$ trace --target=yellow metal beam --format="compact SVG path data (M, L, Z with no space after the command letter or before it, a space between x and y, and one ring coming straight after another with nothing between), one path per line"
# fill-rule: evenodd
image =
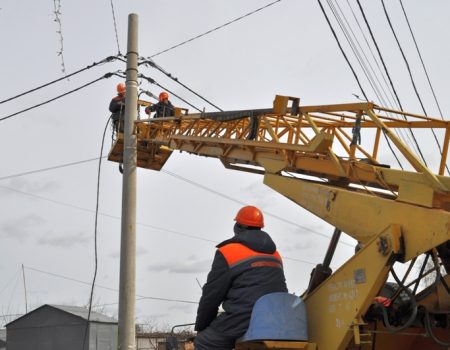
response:
M397 138L397 137L375 114L372 110L368 109L366 112L383 132L388 136L397 147L403 155L417 171L423 173L428 180L431 186L437 191L441 192L450 191L450 188L448 188L440 182L438 178L421 162L401 140Z
M399 226L395 225L388 227L369 241L366 246L343 265L330 277L304 299L308 315L308 332L310 341L317 343L318 350L342 350L346 348L354 335L354 327L359 327L359 323L354 321L361 318L367 310L386 280L389 272L390 265L393 255L399 253L401 235Z
M307 210L361 242L365 243L371 240L375 235L394 223L400 226L404 237L405 245L404 261L407 261L445 242L450 239L450 211L438 210L396 201L359 192L293 178L289 178L268 173L264 177L264 183L279 193L292 200Z

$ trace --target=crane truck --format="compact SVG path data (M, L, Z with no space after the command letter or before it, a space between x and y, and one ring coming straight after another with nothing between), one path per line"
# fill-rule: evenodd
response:
M385 108L369 102L327 105L302 106L298 97L276 95L271 108L189 114L177 109L174 117L137 120L133 126L137 142L137 167L160 171L174 150L216 158L228 169L260 174L266 185L336 228L323 261L314 268L307 290L300 297L305 306L307 339L252 339L236 343L236 349L316 349L321 350L344 349L445 349L450 347L450 179L445 174L450 135L450 121ZM425 129L436 131L442 137L438 169L432 172L424 159L419 158L399 135ZM354 255L335 271L331 270L330 263L342 232L358 241L358 248ZM119 163L123 161L124 137L119 133L110 151L108 159ZM401 169L379 161L387 145L396 156ZM406 271L401 275L393 269L395 263L404 264Z

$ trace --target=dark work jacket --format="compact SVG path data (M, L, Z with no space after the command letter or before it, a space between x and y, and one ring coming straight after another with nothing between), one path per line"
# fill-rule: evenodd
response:
M274 292L287 292L281 257L276 250L275 244L267 233L258 229L242 229L234 237L219 244L213 262L211 270L208 275L206 284L204 285L198 309L195 327L195 331L201 331L209 326L222 334L238 338L248 329L252 308L257 299L266 294ZM221 304L225 312L217 316L219 305Z
M167 101L167 103L161 102L161 101L157 103L149 106L145 108L145 113L150 114L150 112L156 112L154 117L156 118L173 116L175 115L175 111L174 107L170 101Z
M125 96L123 95L118 95L112 99L109 106L109 111L112 113L111 117L113 121L118 121L119 119L123 119L123 116L125 112Z

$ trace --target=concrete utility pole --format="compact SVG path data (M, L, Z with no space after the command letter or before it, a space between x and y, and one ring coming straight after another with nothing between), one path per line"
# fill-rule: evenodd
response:
M124 126L123 180L122 203L121 242L120 265L119 310L118 337L118 350L133 350L136 348L135 343L135 312L136 248L136 178L137 146L136 137L133 133L134 122L137 118L137 100L138 95L137 91L138 59L138 18L137 14L130 14L128 18L128 32L125 109Z

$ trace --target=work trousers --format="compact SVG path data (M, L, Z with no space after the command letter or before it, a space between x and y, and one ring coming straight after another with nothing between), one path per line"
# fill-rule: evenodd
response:
M196 337L194 342L195 350L230 350L234 349L234 345L237 337L233 337L227 336L215 331L210 327L209 327L198 333Z

